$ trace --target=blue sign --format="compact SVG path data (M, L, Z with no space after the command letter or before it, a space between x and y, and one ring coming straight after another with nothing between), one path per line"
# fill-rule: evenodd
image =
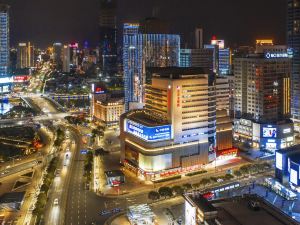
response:
M83 155L86 155L88 151L89 150L82 150L79 152Z
M125 124L126 130L127 132L132 134L146 141L160 141L167 140L171 139L171 131L172 133L171 125L158 126L152 127L148 127L139 123L130 120L126 120L126 126Z

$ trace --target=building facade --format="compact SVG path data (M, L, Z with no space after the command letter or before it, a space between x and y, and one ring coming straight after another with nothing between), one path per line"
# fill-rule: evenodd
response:
M70 49L69 45L65 45L63 46L62 59L62 72L69 73L70 71Z
M211 88L214 84L214 78L208 73L200 68L158 68L152 69L152 82L146 86L145 99L145 109L130 111L121 116L120 124L121 136L121 161L127 169L131 170L139 177L149 180L157 180L169 176L199 169L205 164L215 159L216 111L215 92Z
M108 99L101 101L96 101L94 107L94 117L102 122L106 124L106 126L111 126L119 124L120 116L125 112L124 105L124 98L108 98Z
M117 71L117 0L101 0L100 3L99 25L100 37L100 62L102 66L102 73L106 76L113 76Z
M295 127L299 132L300 114L300 18L300 0L288 0L287 3L288 4L287 9L287 42L288 48L290 48L293 53L293 57L291 61L292 72L291 81L292 79L291 86L291 104L292 116L296 126Z
M267 47L258 46L256 53L244 58L235 58L234 63L235 95L235 138L245 143L246 142L253 147L274 150L289 146L293 143L293 123L289 120L290 116L290 90L290 58L286 47L280 46L265 46ZM288 132L283 132L287 129Z
M0 27L1 31L0 36L0 42L1 46L0 51L0 76L6 76L8 75L9 57L10 42L9 31L9 6L4 4L0 4Z
M34 46L29 42L27 43L20 43L18 44L17 53L17 69L21 69L33 67L35 66L34 63Z
M139 24L134 24L124 23L123 40L123 59L125 95L125 107L126 111L133 108L142 108L144 104L146 79L146 67L164 67L179 66L180 36L171 34L162 34L153 32L151 33L142 33L143 29ZM134 107L129 106L134 104ZM147 24L148 28L149 24Z

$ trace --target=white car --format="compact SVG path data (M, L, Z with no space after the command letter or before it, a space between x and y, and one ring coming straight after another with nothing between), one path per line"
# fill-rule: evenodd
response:
M58 205L59 203L58 198L55 198L54 201L54 205Z

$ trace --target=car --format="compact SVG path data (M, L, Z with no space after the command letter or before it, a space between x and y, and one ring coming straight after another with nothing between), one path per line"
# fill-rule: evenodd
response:
M55 198L53 203L54 205L58 205L59 203L58 198Z
M204 193L202 196L208 200L210 200L214 197L214 193L212 192L206 192L208 193Z
M117 213L121 212L121 209L119 208L114 208L113 210L112 208L112 213Z
M106 210L101 210L100 213L101 217L102 216L110 214L110 211Z
M223 182L224 180L220 178L218 178L217 181L219 183Z

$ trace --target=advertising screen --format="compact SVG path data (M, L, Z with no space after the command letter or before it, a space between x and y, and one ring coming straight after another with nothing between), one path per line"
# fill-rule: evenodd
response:
M154 127L148 127L130 120L125 120L125 127L127 132L132 134L146 141L158 141L167 140L171 139L171 125L158 126Z
M191 205L188 201L185 201L185 225L195 225L196 223L196 208Z
M282 170L283 166L282 163L283 165L283 158L281 153L276 152L276 168L280 170Z
M292 169L291 168L290 178L290 182L294 184L294 185L298 185L298 175L296 170Z
M266 138L270 138L268 137L272 138L276 138L277 136L277 128L275 128L263 127L263 137Z

